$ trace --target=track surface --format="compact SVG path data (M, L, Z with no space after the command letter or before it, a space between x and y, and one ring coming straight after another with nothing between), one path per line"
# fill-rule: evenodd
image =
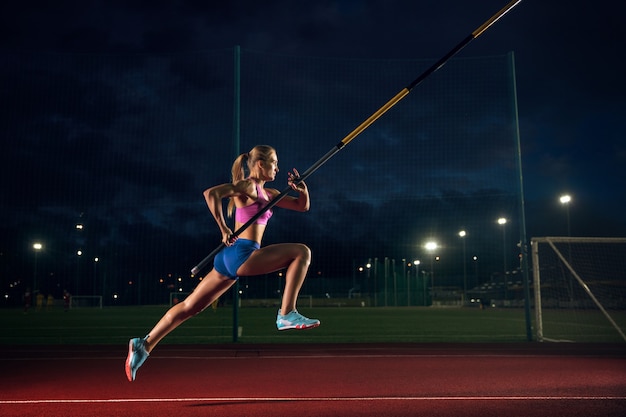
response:
M50 346L0 347L0 416L173 416L180 417L201 415L222 416L452 416L622 416L626 415L626 345L540 344L419 344L277 345L161 345L140 369L135 382L129 384L124 373L126 346Z

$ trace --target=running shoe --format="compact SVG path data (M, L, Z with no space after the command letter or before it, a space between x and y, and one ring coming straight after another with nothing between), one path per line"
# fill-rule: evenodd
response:
M131 382L135 380L137 370L145 361L148 358L149 354L145 348L145 339L138 338L130 339L129 344L128 354L125 365L125 370L127 378Z
M316 319L310 319L299 314L297 310L292 311L286 315L282 315L279 309L276 322L278 330L301 329L308 329L317 327L320 325L320 321Z

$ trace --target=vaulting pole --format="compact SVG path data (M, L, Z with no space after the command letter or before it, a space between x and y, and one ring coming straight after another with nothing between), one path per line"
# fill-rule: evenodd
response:
M411 90L422 82L422 81L442 67L447 61L458 53L473 40L480 36L497 21L523 0L513 0L475 30L417 78L406 87L400 91L379 109L356 128L302 174L295 182L297 184L305 180L314 172L390 109L405 97ZM273 207L291 191L291 187L286 187L280 194L275 197L259 212L233 233L232 237L237 237L260 217L265 212ZM208 264L219 251L224 247L224 243L221 244L192 269L191 272L195 275Z

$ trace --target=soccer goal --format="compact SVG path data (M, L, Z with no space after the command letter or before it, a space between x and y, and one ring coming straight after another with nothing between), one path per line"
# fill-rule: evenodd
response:
M538 341L600 342L626 341L626 238L612 238L542 237L531 239L535 320L535 333Z
M70 298L69 309L89 308L97 308L102 309L102 295L72 295Z

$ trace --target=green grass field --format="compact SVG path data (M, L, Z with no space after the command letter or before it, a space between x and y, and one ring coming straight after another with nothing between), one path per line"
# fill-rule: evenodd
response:
M300 308L302 314L321 319L322 325L318 328L306 331L294 331L278 332L274 324L276 312L273 308L239 308L240 343L301 343L406 342L519 342L527 340L523 310L480 310L476 308L389 308L345 307ZM37 312L33 310L25 314L19 309L0 310L0 321L3 331L0 344L115 344L126 343L129 338L146 334L166 310L167 306L144 306L140 307L106 307L102 309L85 308L66 311L61 309ZM202 343L228 343L233 341L233 314L231 308L226 307L215 310L209 309L184 323L161 343L177 344Z
M408 342L527 342L524 309L501 309L409 307L317 307L299 309L303 314L320 319L323 325L313 330L277 332L274 322L276 312L275 308L245 307L239 309L239 325L242 331L238 343L342 343L375 342L397 343ZM60 308L49 311L30 311L25 315L21 309L0 309L0 323L3 329L0 345L42 344L125 344L130 337L144 336L167 309L167 305L131 307L79 308L65 312ZM233 313L230 307L222 307L214 311L210 308L184 323L163 340L163 344L206 344L233 343ZM618 342L623 341L613 329L603 324L594 325L588 339L580 335L581 327L572 325L572 317L561 316L553 323L544 321L544 329L553 327L559 331L558 338L566 339L576 336L576 341Z

